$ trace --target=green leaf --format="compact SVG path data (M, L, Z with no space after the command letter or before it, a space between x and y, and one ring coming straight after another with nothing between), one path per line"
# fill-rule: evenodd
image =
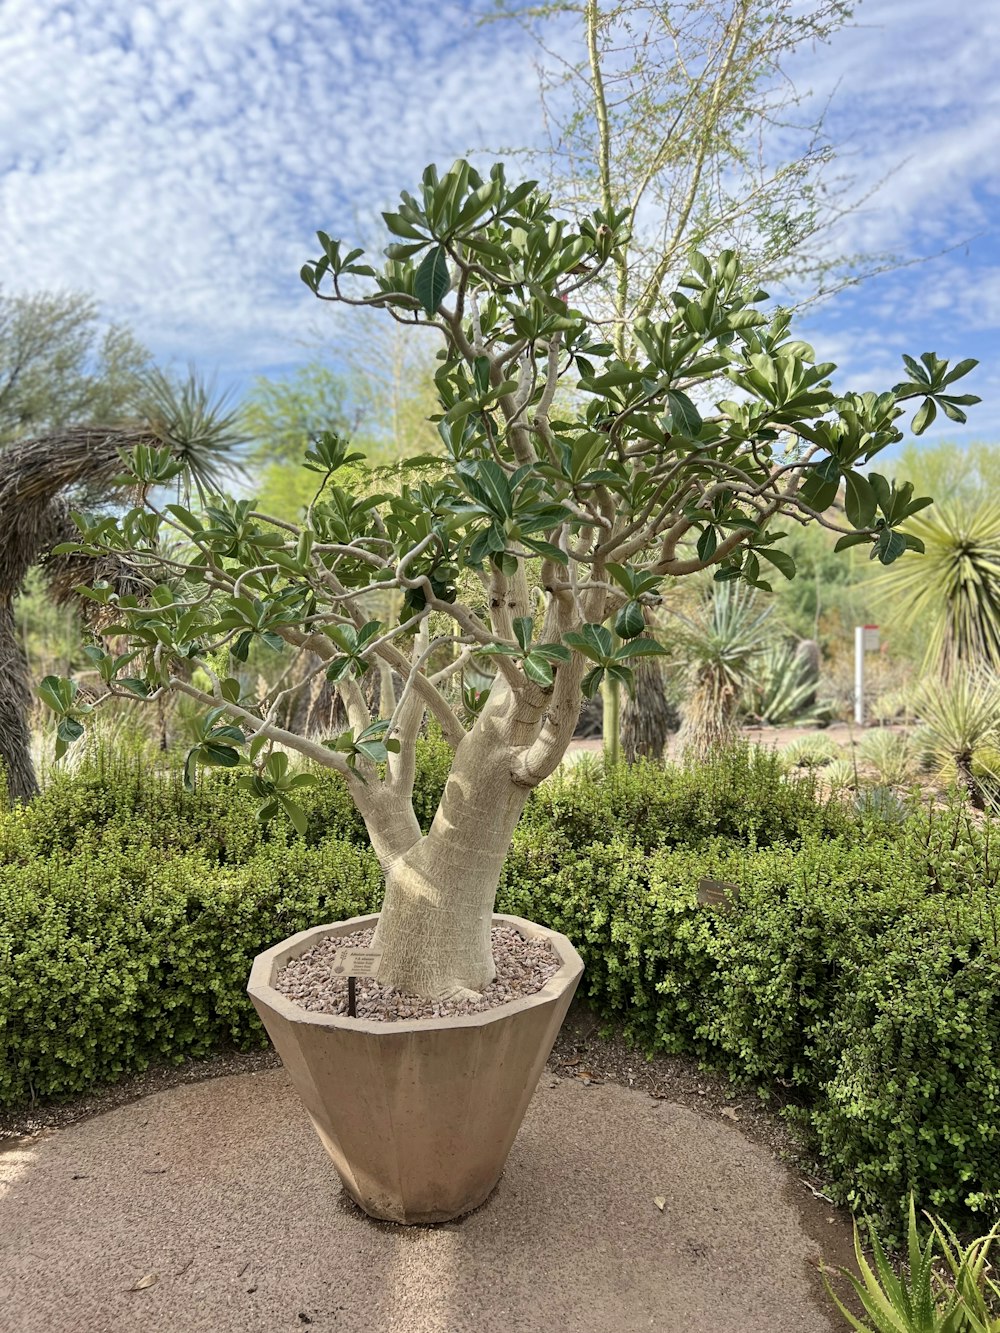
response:
M862 533L856 533L852 534L847 534L839 538L834 548L834 552L839 552L861 544L865 544L871 542L871 538L868 534Z
M638 635L642 633L645 627L645 619L641 605L634 600L627 603L617 613L614 624L615 632L623 639L633 639Z
M448 268L446 253L442 246L434 246L427 253L418 268L414 280L414 293L428 315L434 315L452 284Z
M911 427L914 435L920 435L932 424L936 417L936 406L933 399L927 398L914 417Z
M503 468L493 461L486 459L468 463L459 463L457 470L460 478L468 493L491 513L507 520L513 516L513 502L510 482Z
M139 678L119 678L116 683L122 688L134 695L140 698L144 698L148 697L150 692L146 683Z
M766 559L773 565L788 579L794 578L796 571L796 566L794 560L787 552L766 547L756 548L758 555Z
M50 709L58 714L62 714L68 711L72 704L77 692L77 685L70 680L51 675L45 677L41 682L38 688L38 694Z
M82 724L74 718L66 717L59 722L57 730L57 736L68 744L73 742L80 738L84 733L84 728Z
M544 643L535 646L532 650L532 655L554 663L567 663L571 661L572 654L568 648L561 644L553 643Z
M691 436L697 436L702 428L702 420L698 411L691 399L683 392L671 390L666 393L666 401L674 430L684 435Z
M284 795L279 795L278 800L296 830L301 836L306 834L308 827L308 819L301 807Z
M522 664L525 675L534 683L544 688L550 687L554 681L553 669L549 662L539 654L533 652L526 656Z
M604 677L605 672L603 667L596 667L586 674L581 683L581 689L585 698L589 699L594 697L600 687Z
M848 470L844 472L845 486L845 509L848 520L855 528L869 528L874 520L877 507L875 494L867 479L855 472Z
M203 763L214 766L231 767L237 767L241 760L240 754L234 748L212 741L206 741L200 748L199 757Z
M517 617L513 621L513 628L515 636L523 651L527 651L531 640L533 628L533 622L532 617L528 616Z
M613 643L611 632L603 626L587 622L580 632L570 632L563 635L563 643L580 652L586 657L603 665L611 658Z
M628 660L634 657L647 657L657 655L665 655L668 651L654 640L649 638L639 638L618 648L614 655L616 661Z
M697 541L697 553L700 560L705 563L709 562L715 553L718 544L715 526L709 526L702 531Z
M893 562L907 550L907 544L906 537L900 532L887 528L882 531L873 551L884 566Z

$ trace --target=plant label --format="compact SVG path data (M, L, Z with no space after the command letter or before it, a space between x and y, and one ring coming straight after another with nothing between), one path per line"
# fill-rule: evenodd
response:
M382 951L347 947L337 950L331 972L332 978L351 977L377 978L382 958Z
M730 908L739 896L740 890L739 886L733 883L706 878L699 880L697 891L697 901L701 905L718 909Z

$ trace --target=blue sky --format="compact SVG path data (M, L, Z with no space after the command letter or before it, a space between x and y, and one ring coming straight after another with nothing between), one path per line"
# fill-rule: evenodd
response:
M331 317L300 284L297 270L315 251L315 229L370 237L378 210L415 182L422 167L488 145L541 143L542 132L533 47L514 25L476 26L483 0L0 0L0 282L8 291L66 287L93 293L109 318L126 320L159 357L198 364L236 386L261 371L281 372L308 358L310 340L332 331ZM909 259L949 252L869 281L809 311L803 330L824 357L837 361L854 388L883 387L898 377L900 351L978 356L984 364L965 384L985 398L963 433L945 423L940 435L1000 440L1000 232L995 222L1000 191L1000 11L994 0L961 0L944 17L938 0L868 0L829 47L797 55L790 72L820 103L832 94L828 128L859 181L890 180L844 223L837 241L847 251L891 251Z

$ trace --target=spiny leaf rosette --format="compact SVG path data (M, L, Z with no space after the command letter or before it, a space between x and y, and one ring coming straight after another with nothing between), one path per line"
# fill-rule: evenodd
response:
M781 523L818 521L887 564L920 544L899 526L930 501L860 466L901 437L902 402L916 399L919 429L938 407L956 420L973 398L951 388L976 362L907 361L908 379L885 393L837 394L810 346L790 337L790 316L755 308L764 299L731 252L711 261L697 253L662 318L634 321L635 360L616 357L605 327L579 307L627 237L628 217L598 211L575 227L550 211L549 197L532 182L509 185L499 164L486 179L460 161L441 177L433 167L384 221L393 239L378 270L322 232L322 256L301 274L321 300L386 309L399 323L437 330L440 455L402 464L389 487L333 432L318 436L303 461L316 475L316 495L297 526L260 512L253 501L220 498L196 511L158 500L170 459L148 449L125 462L145 502L120 517L80 523L79 551L128 557L148 589L143 597L121 597L105 637L129 644L119 655L92 648L107 694L84 706L72 680L47 679L41 695L58 716L61 749L80 734L88 713L117 697L191 696L207 710L188 763L239 767L242 783L260 797L262 819L284 811L300 829L305 822L295 794L325 767L347 782L385 871L386 892L375 943L384 950L382 979L418 996L441 997L481 990L493 977L489 926L501 867L528 792L556 769L573 734L582 700L608 677L629 688L635 661L660 650L643 626L666 581L712 569L715 578L769 590L768 578L794 576ZM283 729L277 721L285 694L300 686L305 671L326 674L342 697L351 729L324 742ZM423 836L412 808L416 737L429 713L454 749L452 772L431 827ZM296 667L261 695L244 662L277 654ZM375 667L380 679L378 717L362 678ZM495 680L487 696L468 682L490 672ZM289 765L288 751L314 762L312 772Z

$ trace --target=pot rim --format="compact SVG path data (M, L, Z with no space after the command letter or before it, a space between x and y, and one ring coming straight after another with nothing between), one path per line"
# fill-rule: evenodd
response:
M570 940L563 934L523 918L493 912L492 923L510 925L526 938L545 937L560 959L560 966L541 989L528 996L522 996L491 1009L472 1014L384 1021L317 1012L304 1009L277 990L271 983L280 967L305 952L317 940L336 934L346 934L375 925L379 916L375 913L312 927L295 934L257 955L253 962L247 988L250 998L275 1011L288 1021L383 1036L417 1034L447 1029L482 1027L528 1009L554 1001L571 985L575 985L584 969L583 961Z

